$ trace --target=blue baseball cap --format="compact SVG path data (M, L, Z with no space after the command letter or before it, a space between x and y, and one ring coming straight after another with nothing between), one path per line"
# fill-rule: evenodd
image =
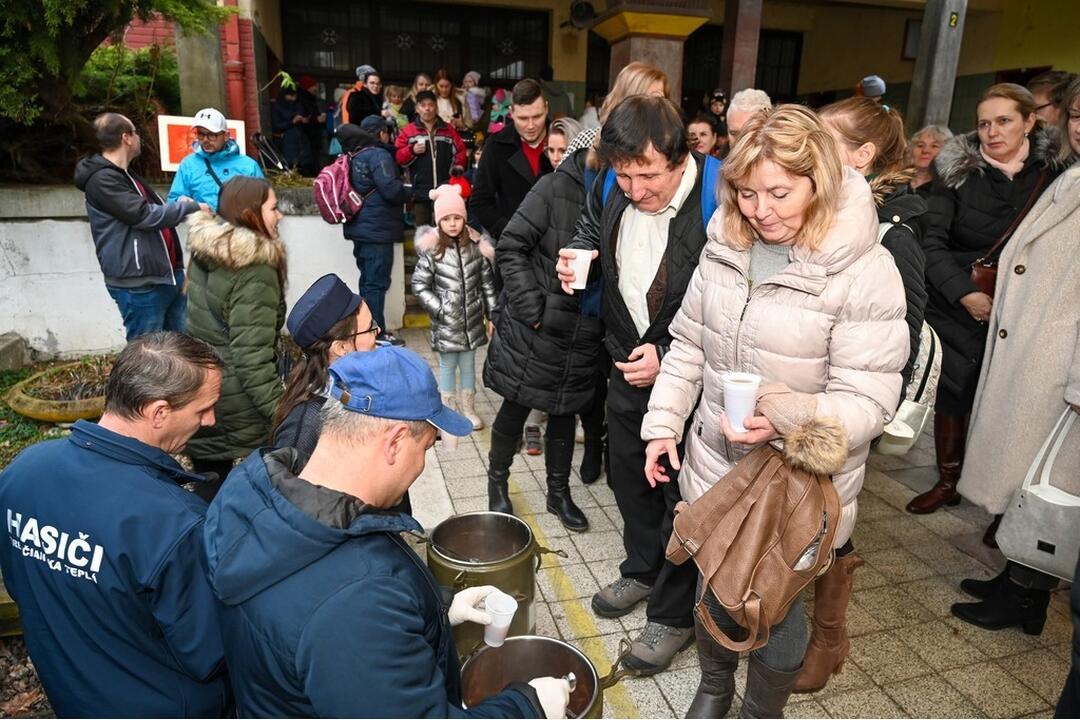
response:
M428 364L416 353L403 347L388 346L365 352L350 353L333 363L330 368L331 383L330 394L351 411L385 419L405 421L427 421L443 432L460 437L468 436L473 430L471 420L443 405L436 380Z
M288 316L287 327L295 342L302 348L307 348L321 338L327 335L334 325L356 312L363 299L357 294L353 293L345 283L335 274L327 274L316 280L297 302Z

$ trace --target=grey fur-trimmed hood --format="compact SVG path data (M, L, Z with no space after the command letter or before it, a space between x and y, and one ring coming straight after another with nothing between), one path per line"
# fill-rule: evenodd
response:
M980 144L976 131L971 131L965 134L956 136L947 142L936 158L934 164L937 175L947 187L958 189L972 173L984 174L990 167L980 153ZM1032 132L1029 139L1031 144L1030 157L1043 166L1058 170L1061 164L1058 159L1060 144L1060 134L1053 128L1042 127Z

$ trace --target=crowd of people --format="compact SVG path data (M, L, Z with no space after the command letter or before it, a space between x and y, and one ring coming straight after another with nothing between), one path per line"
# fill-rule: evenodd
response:
M538 677L463 711L459 665L449 626L490 620L481 603L491 587L446 594L399 535L418 530L408 493L437 437L463 436L485 425L476 408L476 350L489 343L482 380L504 399L490 427L488 509L513 514L509 467L545 413L546 509L573 532L588 532L589 516L571 498L571 467L578 417L586 440L581 481L607 477L623 519L624 560L590 605L600 617L623 617L644 602L647 622L622 662L642 675L663 672L678 651L696 641L702 675L687 717L725 717L733 703L739 654L713 633L737 636L745 625L714 594L696 566L667 559L677 503L697 501L734 474L744 457L764 445L819 456L840 505L810 549L832 560L816 579L810 628L798 596L749 655L742 717L781 717L791 693L822 690L848 656L847 610L860 560L852 538L871 445L927 372L918 360L928 337L944 348L933 427L939 480L906 508L921 515L966 498L996 516L983 541L994 546L997 528L1029 522L1010 501L1039 457L1060 491L1078 494L1080 444L1060 441L1080 412L1080 271L1069 261L1080 241L1080 78L1062 73L986 89L976 107L976 130L959 136L934 125L910 134L875 75L863 80L861 95L817 109L772 103L760 89L714 94L689 123L670 99L670 80L656 67L633 62L620 72L591 125L554 115L541 81L521 80L507 96L505 125L485 139L471 179L458 172L470 150L460 134L495 116L471 72L459 92L444 71L382 98L375 68L360 66L335 132L364 205L343 229L356 248L360 293L333 273L317 280L287 314L283 294L288 268L273 188L231 150L216 110L197 115L199 152L185 160L166 202L128 169L140 142L129 119L107 112L94 122L102 149L77 169L106 286L119 307L130 342L113 363L102 420L75 424L70 438L32 446L0 474L0 502L11 542L0 552L4 581L20 607L29 650L55 710L66 714L473 717L564 717L570 691L564 678ZM1041 633L1052 589L1073 573L1012 556L997 578L966 578L959 587L977 601L953 604L953 615L981 628ZM385 330L383 298L409 197L418 220L412 290L431 317L440 377ZM732 371L763 378L752 414L731 418L724 383ZM1080 713L1080 649L1057 709L1062 718ZM304 355L286 376L277 366L279 333L284 324ZM187 217L191 259L185 264L175 227ZM818 435L823 423L838 430L830 445Z

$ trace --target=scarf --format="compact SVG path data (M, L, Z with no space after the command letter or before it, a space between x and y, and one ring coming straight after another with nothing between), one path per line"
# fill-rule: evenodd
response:
M1025 137L1023 144L1011 161L1005 162L996 161L988 155L980 143L980 153L983 159L993 167L998 169L1007 176L1010 180L1023 169L1024 164L1029 155L1030 147L1029 139Z

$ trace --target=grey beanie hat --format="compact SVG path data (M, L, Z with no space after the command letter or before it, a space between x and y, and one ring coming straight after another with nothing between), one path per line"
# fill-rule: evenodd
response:
M876 97L883 96L886 92L886 82L879 76L873 75L862 78L861 85L864 97Z
M362 82L366 81L367 77L372 74L377 75L380 73L371 65L364 64L357 67L355 71L357 78Z

